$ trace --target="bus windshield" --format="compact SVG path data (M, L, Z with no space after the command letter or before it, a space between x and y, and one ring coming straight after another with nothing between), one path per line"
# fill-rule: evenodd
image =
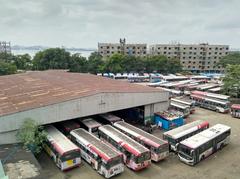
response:
M158 154L164 152L168 151L169 147L168 145L161 145L160 147L156 148L153 149L154 153Z
M179 147L179 153L183 155L187 158L189 159L192 158L192 151L191 153L192 149L184 145L180 144Z
M97 133L98 131L98 127L94 127L92 128L91 129L92 134L93 133Z
M106 162L108 163L103 165L105 166L107 170L121 163L122 163L122 157L117 157L113 159L108 162Z
M76 151L70 151L61 156L61 158L60 158L62 162L74 159L75 158L79 157L80 153L78 150L74 150Z
M150 156L151 157L149 152L146 152L144 153L139 156L135 157L135 162L138 163L136 164L141 163L147 160L150 160Z

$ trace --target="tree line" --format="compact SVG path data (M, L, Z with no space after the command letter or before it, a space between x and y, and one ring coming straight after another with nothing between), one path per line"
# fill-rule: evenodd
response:
M135 72L143 73L144 72L175 73L182 71L182 67L179 59L172 58L170 59L164 56L158 56L138 57L119 54L114 54L108 58L103 58L99 53L93 52L88 58L82 57L80 53L71 54L64 49L60 48L50 48L36 53L32 59L28 54L20 55L6 54L4 53L0 54L0 75L4 75L16 73L18 69L19 70L37 70L60 69L67 69L71 72L93 73L94 74L99 73L110 72L114 73Z

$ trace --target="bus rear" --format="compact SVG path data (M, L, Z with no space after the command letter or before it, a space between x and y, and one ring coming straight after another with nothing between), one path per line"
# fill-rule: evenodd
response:
M111 159L112 160L107 161L103 161L102 164L102 172L105 177L105 178L109 178L113 176L117 175L123 172L124 171L124 167L122 159L122 155L120 155L116 157Z
M65 136L58 130L54 127L54 126L50 125L45 127L45 131L47 132L47 141L42 145L45 150L50 156L56 164L62 171L66 170L79 166L81 162L80 149Z
M233 104L231 107L231 113L232 117L239 118L240 118L240 104Z

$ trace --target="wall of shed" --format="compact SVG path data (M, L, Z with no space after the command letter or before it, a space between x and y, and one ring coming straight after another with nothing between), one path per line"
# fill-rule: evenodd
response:
M40 124L47 124L66 120L75 118L88 116L103 113L124 109L145 105L152 104L156 104L156 110L158 105L164 106L168 105L168 92L153 92L151 93L102 93L77 99L55 104L26 111L24 111L0 117L0 144L12 143L16 136L11 135L10 132L19 129L19 128L26 118L30 118L36 121Z

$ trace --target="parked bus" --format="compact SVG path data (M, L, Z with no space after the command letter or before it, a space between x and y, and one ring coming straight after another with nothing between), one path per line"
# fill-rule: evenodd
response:
M103 125L101 124L95 120L91 118L87 118L85 119L77 119L78 122L81 126L83 128L89 132L92 133L97 136L98 134L98 128Z
M136 171L140 170L149 166L150 166L151 162L151 155L149 150L126 135L119 131L115 128L109 125L107 125L99 127L99 135L100 139L103 139L118 150L119 151L123 153L123 160L127 167L128 167Z
M163 134L163 139L167 140L169 142L170 150L176 152L177 152L177 147L181 141L185 140L185 139L190 137L208 128L209 127L209 123L206 121L197 120L179 127L171 130L164 133Z
M55 124L55 127L66 136L69 138L71 137L70 132L75 129L80 128L80 126L77 122L70 120L69 121L65 121L61 122Z
M173 101L171 101L170 104L170 108L173 109L174 109L183 113L183 117L185 117L189 116L190 112L190 106L177 102Z
M113 149L99 139L97 137L83 129L79 128L72 131L70 133L72 137L71 137L74 143L80 147L81 153L81 157L95 169L95 170L106 178L109 178L116 175L121 173L124 171L124 167L122 159L122 154Z
M201 96L199 95L191 94L191 98L195 101L195 104L203 108L209 109L217 112L224 113L228 113L229 111L229 103L231 102L224 100L216 99L208 97Z
M181 161L189 165L194 165L200 161L204 159L216 151L223 148L226 145L230 142L230 138L231 128L228 126L221 124L216 124L216 125L197 134L180 142L179 146L178 147L178 155Z
M119 117L109 113L104 113L106 114L101 114L96 117L97 120L98 118L98 121L106 125L107 124L113 125L114 123L119 121L123 121L123 119Z
M157 162L166 158L169 154L169 147L168 142L167 142L152 135L136 127L125 122L121 121L122 122L117 122L113 124L116 128L136 141L143 145L150 150L151 154L151 160Z
M47 134L47 139L45 143L44 142L43 147L45 150L56 164L62 171L70 169L79 166L81 162L80 149L73 143L69 139L53 126L51 125L50 125L45 127L45 130Z
M180 98L171 98L171 101L176 102L181 104L186 105L190 107L190 112L191 114L194 113L195 109L195 102L191 100L184 99Z
M239 118L240 118L240 104L233 104L231 107L231 113L232 117Z

